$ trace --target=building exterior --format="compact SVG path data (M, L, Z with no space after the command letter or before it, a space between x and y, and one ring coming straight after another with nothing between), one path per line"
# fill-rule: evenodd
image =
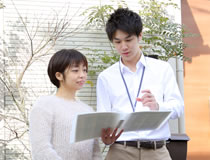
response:
M30 159L30 149L28 139L28 114L30 109L34 102L39 96L53 93L56 89L50 84L46 73L48 60L52 53L63 48L74 48L89 56L95 51L102 54L111 52L110 44L103 30L97 27L89 28L86 25L87 17L80 15L89 7L106 4L112 4L115 8L118 4L112 1L108 2L104 0L93 0L89 1L85 0L59 0L61 1L51 0L40 1L34 0L9 0L3 1L5 8L0 10L0 57L1 72L5 75L0 82L0 91L1 89L0 99L0 160L15 159ZM88 82L82 90L77 95L80 99L95 108L96 104L95 91L96 75L89 76ZM183 83L183 63L175 58L169 61L173 68L183 96L184 96ZM180 119L171 121L171 129L172 133L185 133L185 128L184 115ZM138 11L138 0L125 0L129 8ZM181 23L181 12L180 10L175 13L171 10L178 23ZM180 7L180 0L175 1Z
M185 55L192 58L192 62L184 62L184 88L185 110L186 132L190 138L190 140L188 143L188 160L209 160L210 158L210 100L210 36L210 28L209 30L210 22L210 0L181 0L182 12L182 23L186 25L189 32L196 34L194 37L186 38L185 40L190 46L184 52Z

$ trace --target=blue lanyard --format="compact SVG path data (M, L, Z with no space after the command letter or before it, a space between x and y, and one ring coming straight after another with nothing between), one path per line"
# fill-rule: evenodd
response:
M135 99L135 104L133 105L129 91L124 77L121 70L120 61L119 62L119 68L122 79L124 83L124 85L126 89L129 100L133 111L134 113L135 111L137 101ZM143 78L144 76L145 66L143 66L142 76L141 77L138 90L136 98L137 96L138 98L139 94L142 84Z

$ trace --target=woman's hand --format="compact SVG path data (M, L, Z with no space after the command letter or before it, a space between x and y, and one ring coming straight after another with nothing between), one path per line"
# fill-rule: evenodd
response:
M113 144L119 137L122 133L123 131L123 129L116 135L118 128L115 128L113 132L112 132L111 128L106 128L108 129L103 128L101 133L101 137L104 144L109 145Z

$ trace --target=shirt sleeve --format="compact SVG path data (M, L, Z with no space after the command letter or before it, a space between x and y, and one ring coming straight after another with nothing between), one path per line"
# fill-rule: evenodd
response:
M166 70L163 82L164 89L163 92L163 102L158 102L160 107L159 110L168 110L172 111L171 118L174 119L179 117L183 114L184 110L184 102L179 90L174 73L172 67L167 62L168 66L167 65Z
M99 141L98 139L94 139L93 153L93 160L102 160L102 156L100 148Z
M53 147L50 141L51 141L52 129L53 121L53 115L50 111L45 109L41 107L33 107L33 108L30 113L29 122L29 133L30 141L32 149L32 154L33 160L38 160L42 159L49 160L62 160L62 159L56 152L53 148Z
M97 81L97 85L96 89L97 95L97 110L98 112L102 112L111 111L111 101L109 96L108 89L109 89L103 76L99 74Z

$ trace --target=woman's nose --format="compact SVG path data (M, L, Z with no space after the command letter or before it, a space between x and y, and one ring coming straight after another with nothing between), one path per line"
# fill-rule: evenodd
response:
M87 72L82 70L81 72L80 70L80 77L85 77L87 74Z

